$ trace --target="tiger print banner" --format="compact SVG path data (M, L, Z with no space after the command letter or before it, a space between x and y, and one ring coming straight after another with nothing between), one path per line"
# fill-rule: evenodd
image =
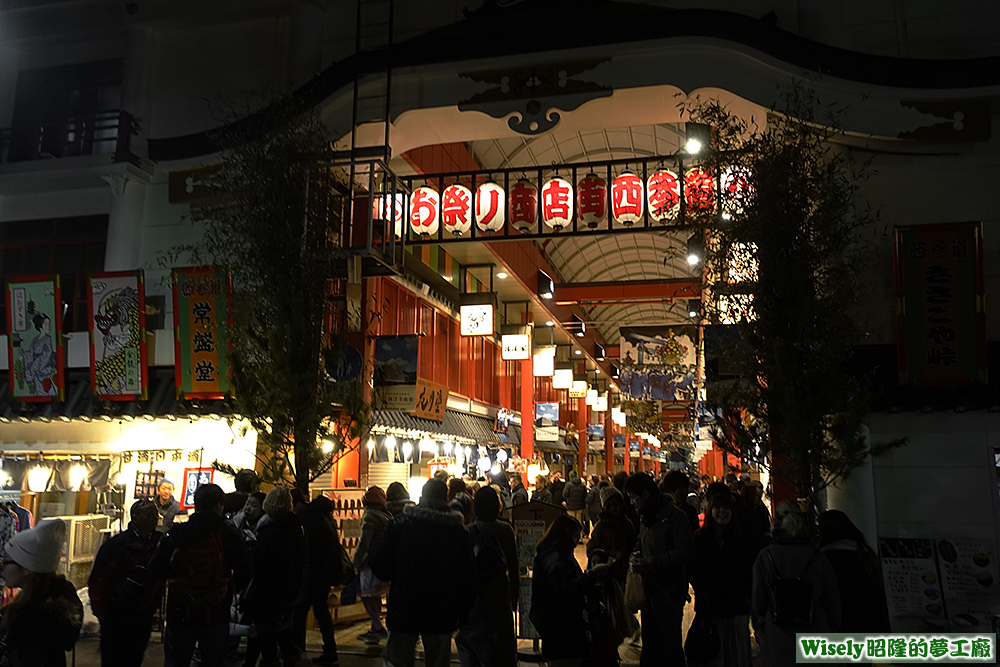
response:
M88 296L89 328L91 351L90 377L92 390L100 399L119 400L146 399L148 386L145 332L145 305L143 273L139 271L99 273L90 276Z

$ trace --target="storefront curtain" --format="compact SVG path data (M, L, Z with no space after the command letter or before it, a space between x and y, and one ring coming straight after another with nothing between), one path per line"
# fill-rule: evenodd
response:
M111 459L86 458L81 460L47 460L43 461L16 459L2 459L2 465L7 477L0 477L4 483L2 489L9 490L29 491L29 471L39 467L50 468L44 491L52 492L87 491L107 486L109 482ZM80 479L80 473L73 470L78 466L83 466L85 473Z

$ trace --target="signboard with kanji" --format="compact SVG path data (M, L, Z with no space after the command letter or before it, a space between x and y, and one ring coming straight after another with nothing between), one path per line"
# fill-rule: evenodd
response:
M147 378L145 327L145 300L142 270L136 271L94 274L90 278L88 296L89 330L91 351L90 380L95 395L102 399L118 400L145 399L148 385Z
M64 393L64 355L62 337L62 314L59 276L24 276L7 283L7 312L9 387L11 397L24 402L49 402L56 396L62 401Z
M185 398L218 399L230 393L230 372L228 354L231 317L232 285L228 270L218 267L188 268L174 269L172 276L173 284L175 337L175 367L178 395Z
M450 391L448 386L431 382L422 378L417 378L416 384L414 416L440 422L444 421Z
M898 353L901 383L922 386L983 384L987 383L982 251L980 222L902 227L895 229L896 276L898 307Z

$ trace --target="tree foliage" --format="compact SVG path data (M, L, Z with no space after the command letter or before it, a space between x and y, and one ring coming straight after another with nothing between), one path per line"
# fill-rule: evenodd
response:
M192 222L204 232L200 242L173 251L198 265L229 265L234 281L235 320L231 329L231 367L237 413L257 432L265 481L287 480L302 488L329 469L336 456L357 443L367 430L368 418L360 380L336 381L326 375L324 361L336 363L341 352L340 342L324 332L324 316L331 307L329 218L340 210L331 203L346 179L341 171L321 165L330 140L318 115L278 103L271 105L269 113L251 115L221 131L217 139L224 148L221 161L206 183L214 195L210 204L192 212ZM332 452L324 452L324 443L333 443Z
M868 382L850 369L850 359L865 330L859 283L859 264L865 250L860 243L860 230L878 216L860 203L859 192L869 168L835 140L838 135L835 115L819 105L809 90L799 84L784 97L783 111L770 113L763 128L738 118L717 102L700 103L688 109L691 120L712 125L715 145L707 164L720 176L720 214L696 221L697 228L706 230L709 302L707 311L714 323L735 324L739 340L721 352L737 379L711 386L708 404L722 416L712 431L721 448L750 461L770 466L772 475L794 484L802 498L847 475L867 458L899 443L870 446L862 421L870 406Z

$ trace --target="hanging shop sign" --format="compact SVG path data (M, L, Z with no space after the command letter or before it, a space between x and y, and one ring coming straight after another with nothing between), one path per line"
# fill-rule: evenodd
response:
M410 209L410 226L412 231L419 236L425 237L435 234L439 227L439 211L440 199L438 193L432 188L425 185L414 190L411 196Z
M587 397L588 387L586 380L580 380L574 379L569 389L569 399L584 399Z
M491 304L469 304L460 306L460 323L461 335L466 336L492 336L494 331L494 306Z
M514 333L510 334L503 334L501 337L502 360L521 360L528 359L532 354L533 349L532 342L532 338L530 333Z
M643 207L643 185L641 180L633 173L627 171L614 179L612 186L612 216L615 222L624 225L629 226L642 219Z
M194 508L194 499L196 491L201 485L213 483L214 470L211 468L186 468L184 471L184 487L179 504L182 510L190 509Z
M580 180L577 189L577 200L580 222L584 224L589 228L595 228L604 223L607 216L607 185L605 180L594 173L590 173Z
M139 271L98 273L89 277L88 304L90 348L90 383L97 398L115 400L146 399L148 386L145 326L145 299L143 273Z
M649 177L647 184L647 201L649 217L654 221L665 224L676 222L680 211L680 201L681 185L676 173L668 169L659 169Z
M417 417L442 422L445 417L450 391L449 386L431 382L422 378L417 378L414 408L412 414Z
M554 177L545 183L542 189L542 217L543 223L557 231L569 225L573 218L573 188L567 181L559 177Z
M895 251L898 309L898 352L901 384L910 383L921 386L987 383L981 223L954 224L899 227L895 228Z
M672 327L620 327L620 346L621 362L619 385L622 392L633 399L661 401L690 401L694 399L695 381L697 366L697 326L676 326Z
M472 194L468 188L460 184L453 184L444 189L441 201L441 216L444 229L456 236L462 236L470 231L472 224Z
M553 377L555 372L555 362L556 346L552 345L540 346L534 348L533 365L532 365L534 377Z
M414 335L404 336L386 336L376 338L373 360L374 409L401 411L421 418L443 421L449 396L449 388L417 376L419 353L419 337Z
M49 402L56 396L62 401L64 394L64 364L65 356L62 340L62 314L59 276L25 276L8 282L6 291L8 346L9 389L12 397L24 402Z
M229 358L229 332L232 322L232 281L228 271L221 267L187 268L174 269L172 276L173 286L175 337L175 372L179 395L184 398L216 399L223 398L231 392Z
M512 227L521 231L529 231L534 228L537 218L537 204L538 190L532 182L526 179L521 179L511 188L510 197L510 208L509 219Z
M489 181L477 187L476 196L476 223L481 231L497 231L503 227L505 217L506 199L503 189L495 182Z
M534 437L535 441L557 442L559 438L559 403L536 403L535 410L535 432Z

